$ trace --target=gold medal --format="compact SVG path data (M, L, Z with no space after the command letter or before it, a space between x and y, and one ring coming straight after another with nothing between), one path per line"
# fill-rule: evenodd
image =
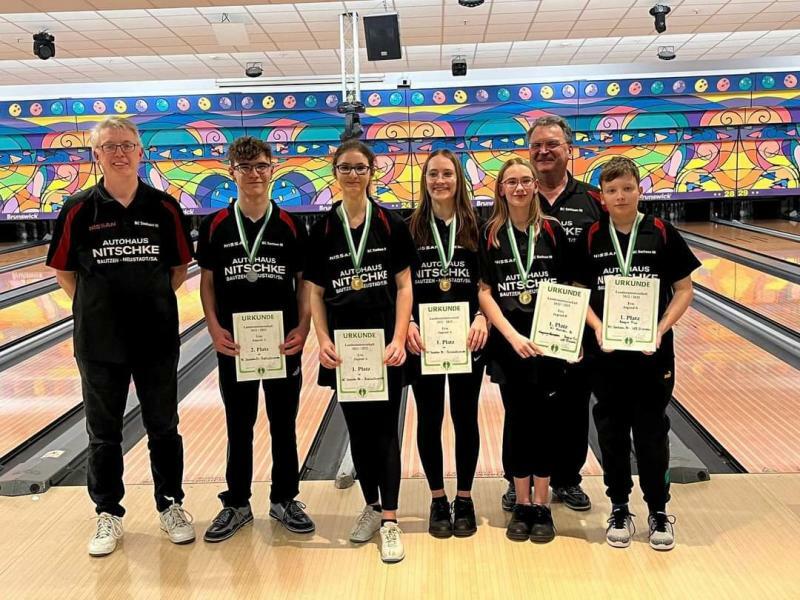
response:
M354 275L351 279L351 288L356 291L363 289L364 285L364 281L360 275Z
M446 292L450 290L451 288L451 280L448 278L442 278L439 282L439 286L441 291Z
M522 292L519 296L519 302L524 305L527 305L531 303L532 299L532 294L531 292L526 290Z

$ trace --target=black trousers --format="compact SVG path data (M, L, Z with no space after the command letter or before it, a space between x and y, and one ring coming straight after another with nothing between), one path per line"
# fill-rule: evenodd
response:
M157 510L164 511L173 502L181 503L184 496L182 487L183 465L182 437L178 434L177 393L177 374L178 354L154 362L135 364L124 364L76 359L81 377L83 400L89 437L87 488L98 513L105 512L121 517L126 513L120 503L124 495L122 440L123 418L131 377L135 386L147 435Z
M552 488L576 486L583 480L580 472L585 463L588 451L589 419L589 410L592 387L592 371L590 360L586 358L580 362L566 365L566 372L558 385L554 417L559 426L559 434L554 440L554 458L551 484Z
M671 398L674 385L674 357L615 356L621 351L599 357L596 363L595 394L598 400L593 412L598 433L607 496L616 504L627 503L633 487L630 459L632 433L639 475L639 481L650 512L664 511L669 498L669 435L670 421L666 414L666 408Z
M251 496L251 488L253 473L253 445L254 429L258 412L259 388L263 386L272 446L272 464L270 502L275 503L291 500L299 493L299 472L296 436L296 420L302 383L302 372L295 361L287 361L287 378L240 382L236 381L235 362L233 358L218 354L219 376L219 386L225 408L228 439L227 452L226 479L228 489L218 496L225 507L242 507L247 505Z
M450 412L454 427L457 482L457 491L471 491L478 459L480 446L480 437L478 424L478 404L484 369L482 363L474 364L471 373L448 375L419 375L412 386L417 406L418 418L417 445L430 490L444 489L443 471L442 428L445 404L445 378L449 379L450 405Z
M530 383L522 379L516 380L510 377L507 382L499 385L501 396L505 410L502 458L506 478L534 476L539 477L548 477L552 475L554 449L552 445L558 434L557 424L554 420L556 396L555 385L539 385Z
M389 401L340 402L350 438L352 458L366 504L381 503L384 510L397 511L401 474L400 448L398 436L398 420L403 387L398 368L389 368Z

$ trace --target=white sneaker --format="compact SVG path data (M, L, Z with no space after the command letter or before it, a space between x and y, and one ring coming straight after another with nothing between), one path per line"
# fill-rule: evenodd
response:
M635 533L635 527L632 516L635 516L626 509L621 508L612 511L611 515L607 521L608 525L606 532L606 536L607 542L610 546L618 548L626 548L630 546L632 537Z
M350 542L363 543L369 541L381 528L381 513L375 511L371 505L366 505L357 520L350 534Z
M123 529L121 519L108 513L104 512L97 515L97 528L95 533L88 546L88 551L91 556L104 556L113 552L117 545L117 541L123 537Z
M657 513L649 515L648 519L649 529L649 544L653 549L661 551L667 551L672 549L675 545L674 524L676 519L673 515L669 515L663 512L657 512Z
M184 510L182 506L173 502L169 508L160 513L160 518L161 530L167 533L171 541L176 544L187 544L193 542L196 536L192 524L193 518L191 514Z
M380 528L381 542L381 558L384 563L394 563L403 560L405 555L404 548L401 537L402 532L397 523L389 522Z

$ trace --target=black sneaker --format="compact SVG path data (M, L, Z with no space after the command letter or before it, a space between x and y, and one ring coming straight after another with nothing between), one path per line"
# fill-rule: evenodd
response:
M221 542L233 536L241 528L253 522L253 517L251 509L249 505L242 507L226 507L221 510L209 526L204 535L204 541L211 543Z
M546 506L542 505L533 505L533 521L530 533L530 541L538 543L546 543L552 541L555 536L555 529L550 509Z
M452 536L453 532L453 523L451 517L451 509L446 497L441 497L432 499L430 508L429 527L428 531L433 536L437 538L448 538Z
M576 511L586 511L591 509L591 500L578 484L573 486L553 488L553 497L554 501L561 501L569 508Z
M506 537L514 541L524 541L528 540L531 534L531 530L533 523L533 507L530 505L518 505L514 507L511 519L507 527Z
M476 517L474 510L474 504L471 498L461 497L457 496L453 503L453 532L456 537L468 537L474 535L477 531Z
M507 512L513 512L515 508L516 504L516 496L515 485L512 480L508 485L507 491L502 495L501 500L502 509Z
M315 529L315 525L308 515L303 510L307 506L301 502L294 500L291 500L279 503L271 503L269 512L269 516L281 522L284 527L291 532L296 533L312 533Z

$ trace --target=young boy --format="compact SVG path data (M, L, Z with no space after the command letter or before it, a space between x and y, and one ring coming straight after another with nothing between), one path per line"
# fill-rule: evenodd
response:
M633 486L630 461L631 431L637 459L640 483L649 512L649 544L655 550L671 550L674 546L674 517L665 513L669 497L669 420L665 412L672 395L675 367L672 328L690 305L693 295L690 274L701 265L674 227L658 218L643 215L637 210L642 191L637 165L629 159L615 156L602 168L600 179L602 199L609 213L584 231L578 241L577 282L591 288L591 300L586 323L597 333L586 352L596 356L593 384L598 402L593 411L599 439L607 494L612 501L612 513L608 520L607 541L612 547L628 547L635 529L632 516L628 509L628 498ZM657 278L659 282L658 322L655 353L602 349L602 321L606 276Z

